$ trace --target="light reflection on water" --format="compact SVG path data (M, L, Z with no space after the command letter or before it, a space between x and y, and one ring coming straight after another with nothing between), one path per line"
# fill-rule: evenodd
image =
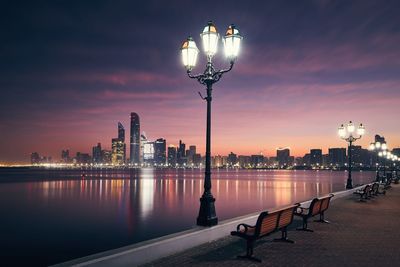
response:
M95 177L87 172L85 179L43 181L0 184L0 214L7 214L4 219L4 227L0 228L1 241L0 254L17 261L21 259L13 247L26 252L26 262L37 262L41 264L50 264L126 245L190 228L195 224L199 206L199 199L203 191L203 170L163 170L143 169L138 173L97 173ZM222 220L258 211L302 201L331 192L344 189L347 176L346 172L316 171L214 170L212 191L215 198L217 215ZM366 172L355 172L353 176L355 184L368 182L373 179L374 173Z

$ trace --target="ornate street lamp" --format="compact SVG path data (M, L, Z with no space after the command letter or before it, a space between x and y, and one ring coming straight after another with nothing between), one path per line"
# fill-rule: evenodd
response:
M348 177L346 185L346 189L351 189L353 188L352 181L352 144L357 140L361 138L365 133L365 128L360 122L360 124L357 130L357 134L358 136L355 135L355 127L351 120L346 126L346 127L342 124L338 129L338 133L341 139L342 139L349 143L348 148Z
M196 64L198 53L199 51L192 37L188 37L183 43L181 48L182 60L185 67L190 78L195 79L201 84L206 86L207 97L203 97L199 91L201 98L207 102L206 147L206 162L205 171L204 192L200 200L200 207L199 214L197 218L197 225L206 226L212 226L218 224L218 219L215 210L215 199L211 192L211 112L212 90L212 85L220 80L223 74L230 71L232 69L239 52L242 38L237 28L233 24L229 26L223 39L225 54L230 62L230 66L226 69L216 70L212 60L218 49L218 45L219 35L215 26L210 20L200 35L202 41L204 52L207 58L207 62L206 67L203 73L195 75L191 73Z

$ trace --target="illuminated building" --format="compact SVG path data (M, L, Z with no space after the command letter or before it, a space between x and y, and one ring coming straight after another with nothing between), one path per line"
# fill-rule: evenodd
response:
M101 153L102 163L107 164L113 163L112 162L112 151L108 150L102 150Z
M139 117L137 113L132 112L131 114L130 129L130 163L135 164L140 164L141 156L140 150L141 146L140 141L141 141L140 130L140 121Z
M125 130L123 126L119 121L118 124L118 137L112 139L112 164L115 165L122 165L125 163L126 159L126 153L125 134Z
M150 165L154 163L154 142L146 140L143 143L143 163L150 164Z

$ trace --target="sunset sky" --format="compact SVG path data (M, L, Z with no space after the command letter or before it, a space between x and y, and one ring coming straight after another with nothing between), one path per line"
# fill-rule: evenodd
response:
M257 154L274 155L277 147L290 147L292 156L302 156L311 148L322 148L325 154L329 147L345 147L345 142L338 139L337 126L350 120L364 123L368 134L357 143L367 147L377 133L385 136L390 147L400 147L400 1L327 1L159 1L49 1L45 4L41 1L4 1L0 8L0 90L0 162L28 162L30 154L35 151L58 159L62 149L69 148L73 156L78 151L91 153L91 147L100 141L105 148L110 148L112 138L116 137L119 120L125 126L129 144L129 112L139 113L142 129L150 139L167 138L167 144L177 144L181 138L187 145L194 144L204 154L206 106L197 93L205 89L195 81L188 78L182 65L179 49L182 41L191 34L201 51L200 33L208 20L213 20L222 36L229 24L235 23L244 37L242 49L234 69L214 85L212 115L212 153L225 155L232 151L238 154ZM227 67L221 42L214 62L218 68ZM202 72L207 60L202 52L194 72Z

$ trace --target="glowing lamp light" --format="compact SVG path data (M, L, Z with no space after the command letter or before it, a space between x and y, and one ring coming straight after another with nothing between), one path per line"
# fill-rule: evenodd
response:
M182 58L183 64L187 70L191 70L196 64L197 58L199 51L193 38L189 36L182 44L181 49Z
M361 122L357 130L357 134L361 136L363 136L365 133L365 128Z
M375 150L375 144L373 143L371 143L369 147L370 152L371 151Z
M383 151L382 154L384 156L388 155L387 154L387 151Z
M203 31L200 35L202 39L203 45L204 50L207 56L212 57L217 51L217 47L218 43L219 35L215 26L212 21L209 21L207 25L205 27Z
M377 149L381 148L381 143L380 142L376 142L375 146Z
M343 124L338 128L338 133L341 138L344 138L346 135L346 131Z
M387 150L388 148L387 144L385 143L384 142L381 146L382 150Z
M347 130L349 133L353 133L355 131L355 127L353 123L352 122L351 120L347 125Z
M243 37L239 34L239 31L234 24L231 24L228 28L225 35L223 39L223 41L225 52L226 57L232 61L234 61L237 57L239 53L241 41Z
M383 152L381 150L378 154L379 157L382 157L383 156Z

